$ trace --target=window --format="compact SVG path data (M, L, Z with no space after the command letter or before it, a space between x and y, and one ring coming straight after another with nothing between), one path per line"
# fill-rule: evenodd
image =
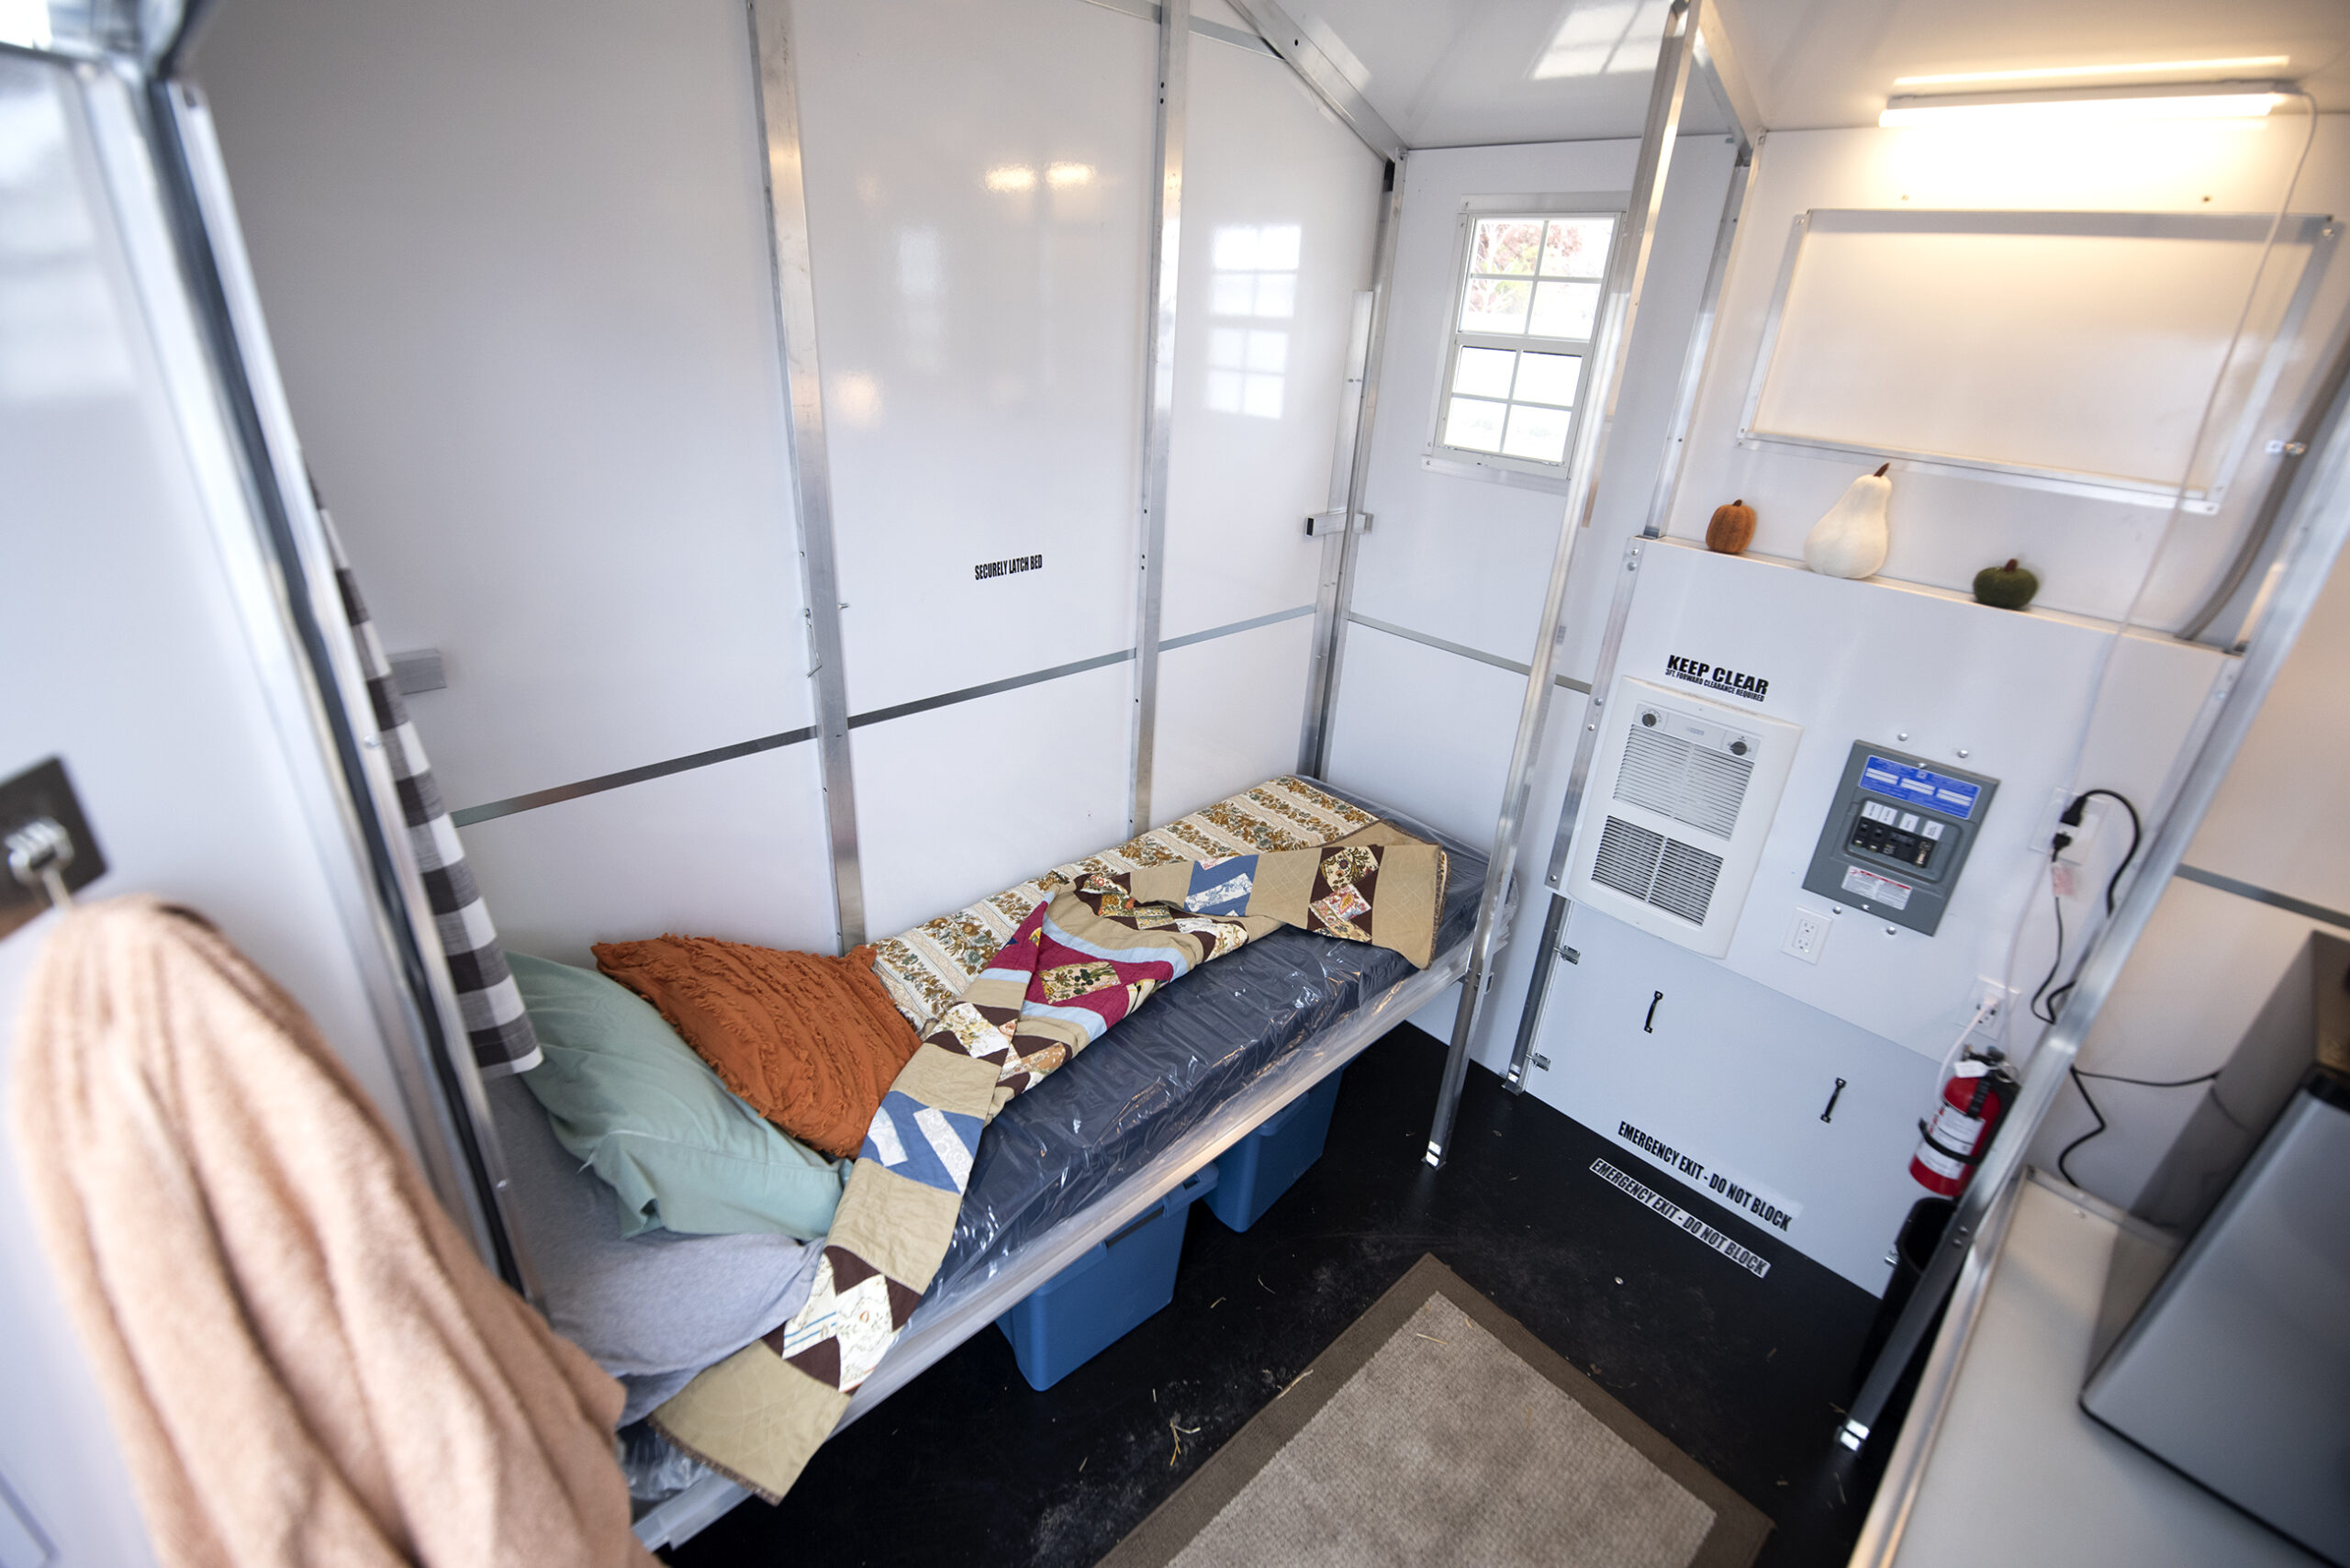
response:
M1617 219L1613 215L1472 216L1433 452L1485 466L1563 475Z

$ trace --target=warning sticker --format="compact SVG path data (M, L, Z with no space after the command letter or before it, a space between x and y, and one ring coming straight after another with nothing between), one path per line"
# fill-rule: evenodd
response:
M1771 1270L1769 1262L1604 1159L1595 1159L1592 1171L1761 1279Z
M1876 902L1897 910L1905 909L1913 890L1910 886L1878 875L1857 866L1847 866L1841 883L1843 890L1861 899Z

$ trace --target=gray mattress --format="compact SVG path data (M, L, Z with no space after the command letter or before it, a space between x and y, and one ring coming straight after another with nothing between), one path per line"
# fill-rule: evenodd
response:
M1099 1044L1012 1103L983 1134L954 1241L926 1299L931 1300L1009 1264L1021 1246L1081 1209L1194 1127L1302 1045L1414 972L1407 960L1389 950L1283 928L1160 991ZM627 1239L617 1236L609 1190L560 1148L536 1099L516 1080L488 1085L525 1234L554 1326L630 1386L630 1420L664 1400L694 1374L778 1325L805 1299L819 1248L778 1236L688 1237L655 1231ZM1470 935L1483 882L1484 856L1366 796L1319 785L1449 849L1452 868L1436 948L1441 952Z
M1203 968L1156 994L1095 1046L1011 1103L983 1133L953 1242L925 1299L935 1300L1009 1262L1020 1246L1083 1207L1216 1112L1219 1107L1313 1036L1414 972L1408 961L1391 950L1284 928ZM1483 884L1485 856L1371 798L1316 780L1317 785L1448 849L1451 869L1436 948L1439 953L1471 935Z

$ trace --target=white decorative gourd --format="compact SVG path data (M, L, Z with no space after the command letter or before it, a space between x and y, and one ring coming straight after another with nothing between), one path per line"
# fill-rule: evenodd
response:
M1891 490L1887 463L1873 474L1857 477L1832 509L1810 530L1804 542L1804 557L1808 568L1822 575L1854 579L1871 577L1883 566L1889 546L1887 517Z

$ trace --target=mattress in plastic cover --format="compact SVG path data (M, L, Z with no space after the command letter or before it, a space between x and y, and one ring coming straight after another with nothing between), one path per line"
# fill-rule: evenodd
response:
M1201 969L1160 991L1091 1048L1009 1104L983 1133L952 1244L926 1297L935 1302L994 1274L1024 1243L1079 1211L1211 1117L1223 1104L1312 1039L1415 972L1407 959L1385 948L1283 928ZM1436 949L1440 955L1471 935L1484 879L1485 856L1367 796L1315 781L1324 788L1448 850L1451 868Z

